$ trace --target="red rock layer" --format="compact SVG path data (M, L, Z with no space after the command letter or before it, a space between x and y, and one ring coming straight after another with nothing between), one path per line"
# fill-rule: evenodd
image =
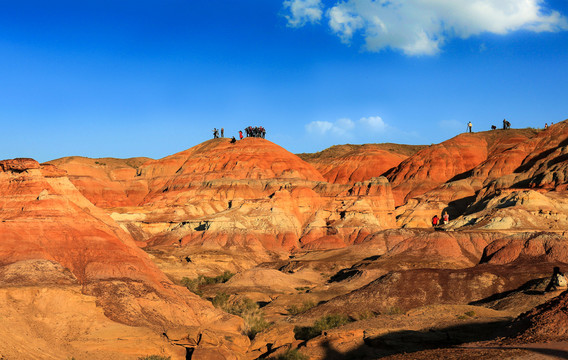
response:
M19 266L23 272L18 285L23 286L28 264L36 266L32 259L61 264L64 271L70 271L85 293L95 296L109 318L130 325L145 326L162 331L170 327L185 326L199 327L206 324L212 328L222 328L237 334L242 323L235 318L217 311L206 301L175 285L153 264L145 253L136 246L130 235L122 230L111 218L81 195L66 177L56 177L53 167L42 168L36 161L17 159L2 162L2 169L9 169L0 172L0 266ZM70 279L69 275L57 275L55 280L62 278Z
M315 154L299 154L300 157L315 167L324 177L329 183L348 184L368 180L374 177L378 177L382 175L388 170L400 164L399 163L425 146L398 145L396 144L366 144L364 145L337 145Z
M568 245L564 237L558 234L550 233L523 233L501 239L493 242L486 247L481 262L491 264L496 264L500 265L512 263L516 261L540 261L553 263L556 262L568 263Z
M128 206L134 206L141 202L148 192L147 182L137 175L138 167L151 159L146 158L117 159L111 158L105 158L93 159L81 157L67 157L62 159L53 160L48 163L66 171L70 180L84 196L88 199L95 205L102 208Z
M409 199L424 193L457 176L471 170L491 156L504 151L527 140L536 134L536 130L496 130L485 132L459 135L451 139L436 145L421 150L404 161L386 175L392 185L396 206L402 205Z

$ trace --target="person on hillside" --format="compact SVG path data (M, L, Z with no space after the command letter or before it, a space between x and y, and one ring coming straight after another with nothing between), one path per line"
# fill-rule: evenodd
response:
M243 138L243 134L242 130L239 130L239 135L241 141Z
M234 136L233 136L230 142L230 143L234 144L232 143L236 143L236 140Z
M546 122L544 128L545 130L548 129L548 125Z
M224 138L224 128L221 128L220 132L221 136L221 138Z
M468 128L469 133L473 132L472 131L472 125L471 121L469 121L467 126Z
M568 288L568 282L564 274L561 272L559 267L554 267L552 276L549 283L544 291L547 292L565 290Z
M503 119L503 130L507 129L507 124L506 126L507 122L506 119Z
M437 213L432 219L432 223L433 227L437 227L439 224L439 219Z
M447 224L449 221L449 214L446 212L444 212L442 216L443 222L445 224Z
M213 130L213 137L214 139L218 138L218 131L215 127Z

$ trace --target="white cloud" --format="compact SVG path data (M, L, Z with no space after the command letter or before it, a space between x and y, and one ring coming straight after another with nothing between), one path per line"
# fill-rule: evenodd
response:
M355 123L351 120L347 118L337 119L334 123L327 121L314 121L306 125L306 129L308 133L319 135L327 135L331 134L337 136L346 136L350 135L351 130L355 127Z
M538 32L568 30L568 20L558 12L545 9L544 0L346 0L338 1L326 11L329 28L348 44L358 32L364 37L366 50L379 51L385 48L398 49L409 55L429 55L437 53L446 40L453 37L466 38L483 33L506 34L520 30ZM284 7L290 10L291 15L286 16L291 26L301 26L308 22L321 20L323 7L320 0L290 0L284 2Z
M292 27L298 27L303 26L307 23L317 23L322 17L323 13L321 0L286 0L283 4L285 9L290 13L284 16L288 21L288 25Z
M365 129L366 130L368 130L376 132L383 132L387 131L388 127L388 125L384 122L382 118L378 116L373 116L375 117L371 117L361 118L359 121L360 125L361 123Z
M330 136L354 140L357 138L364 138L373 133L384 133L388 130L392 130L392 128L384 122L382 118L378 116L373 116L369 117L364 117L356 121L346 118L339 119L334 122L324 121L314 121L306 125L306 130L309 134L319 136Z

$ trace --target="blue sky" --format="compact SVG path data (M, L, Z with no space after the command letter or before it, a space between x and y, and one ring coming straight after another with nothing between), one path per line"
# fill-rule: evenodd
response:
M392 142L412 144L436 144L464 131L469 120L476 130L485 130L507 118L514 127L539 127L568 118L568 2L564 0L478 0L390 0L239 0L164 0L160 1L130 0L35 1L21 0L0 4L0 120L3 132L0 158L31 157L41 161L75 155L94 157L164 157L210 139L212 127L224 127L228 136L247 126L263 125L267 130L267 138L295 153L318 151L335 144Z

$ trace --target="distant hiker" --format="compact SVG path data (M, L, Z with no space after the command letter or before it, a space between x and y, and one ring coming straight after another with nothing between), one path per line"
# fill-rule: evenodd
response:
M503 119L503 129L504 131L507 127L506 123L507 123L506 119Z
M495 130L498 128L494 125L492 125L491 128L491 130Z
M509 121L506 121L506 128L509 129L510 129L511 125Z
M214 139L218 138L218 131L215 127L213 130L213 137Z
M240 129L239 132L240 140L244 139L243 138L243 133Z
M545 130L548 129L548 125L546 122L544 128Z
M233 136L230 142L231 143L236 143L236 140L234 136Z
M437 215L434 215L433 219L432 217L432 223L433 227L437 227L439 224L439 219Z
M449 216L447 212L444 212L442 217L443 219L443 223L446 224L449 222Z
M470 120L467 125L469 132L470 134L472 131L472 124Z
M554 267L552 276L549 283L546 288L545 291L546 292L562 290L566 290L568 287L568 282L564 274L560 272L560 271L559 267Z
M221 138L224 138L224 128L221 128L220 135L221 133Z

